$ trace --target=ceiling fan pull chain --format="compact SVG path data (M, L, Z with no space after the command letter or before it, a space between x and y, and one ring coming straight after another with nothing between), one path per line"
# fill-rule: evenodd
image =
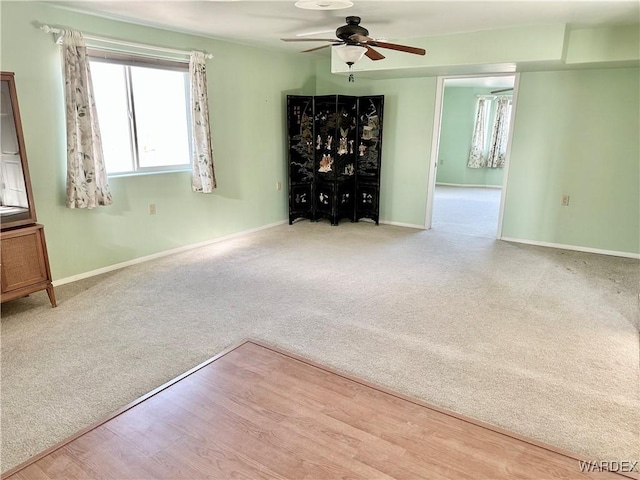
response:
M354 76L352 72L352 64L349 65L349 70L350 74L349 75L348 82L353 83L355 82Z

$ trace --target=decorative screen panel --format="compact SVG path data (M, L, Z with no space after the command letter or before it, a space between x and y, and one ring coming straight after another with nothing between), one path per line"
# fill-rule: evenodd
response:
M344 217L356 222L359 218L368 218L378 222L378 215L382 137L382 124L383 96L358 97L342 95L326 95L322 96L287 96L289 147L289 223L302 216L315 221L327 217L334 226ZM313 199L309 205L307 198Z
M289 145L289 178L291 183L310 183L314 181L313 119L313 97L309 96L288 96L288 123Z
M382 125L382 119L383 97L378 96L376 97L360 97L359 101L357 170L360 178L366 178L374 180L379 176L381 153Z

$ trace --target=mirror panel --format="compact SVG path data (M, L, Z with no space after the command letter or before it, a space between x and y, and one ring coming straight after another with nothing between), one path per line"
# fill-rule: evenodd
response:
M31 224L36 222L35 209L33 203L30 181L21 124L13 73L2 71L0 85L0 225L2 230L18 226Z

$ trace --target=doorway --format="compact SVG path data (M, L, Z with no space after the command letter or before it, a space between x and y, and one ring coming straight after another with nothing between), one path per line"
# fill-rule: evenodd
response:
M508 164L518 79L518 74L505 74L446 77L438 77L435 119L425 225L427 229L492 238L500 238L507 180Z

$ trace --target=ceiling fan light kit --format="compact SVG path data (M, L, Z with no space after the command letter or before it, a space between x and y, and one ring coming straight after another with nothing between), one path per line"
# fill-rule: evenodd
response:
M298 0L295 4L295 6L302 9L315 10L335 10L348 8L353 6L353 2L346 0Z
M363 57L367 51L367 48L362 46L356 45L341 45L335 47L335 51L342 60L348 65L353 65Z
M364 56L367 52L367 48L363 46L357 45L352 45L346 44L344 45L336 46L334 50L339 57L349 66L350 73L349 78L349 82L354 82L354 78L351 72L352 66Z

